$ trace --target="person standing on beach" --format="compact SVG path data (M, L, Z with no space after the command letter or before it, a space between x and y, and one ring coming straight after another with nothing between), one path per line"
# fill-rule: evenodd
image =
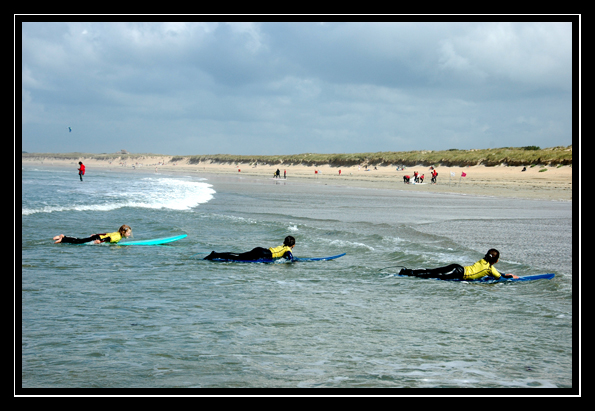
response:
M83 179L83 175L85 174L85 168L84 164L80 161L79 162L79 170L78 168L80 180L82 183Z
M434 184L436 184L436 179L438 174L436 170L437 169L434 169L431 174L432 175L431 182Z

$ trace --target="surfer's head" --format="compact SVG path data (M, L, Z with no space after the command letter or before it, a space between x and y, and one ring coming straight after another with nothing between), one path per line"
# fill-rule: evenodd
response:
M128 237L132 234L132 230L130 226L126 225L122 225L119 229L118 231L122 237Z
M295 246L295 238L292 236L287 236L284 240L284 241L283 245L286 246L291 247Z
M485 260L491 265L492 265L498 262L500 253L499 252L498 250L494 249L490 249L486 254L484 257Z

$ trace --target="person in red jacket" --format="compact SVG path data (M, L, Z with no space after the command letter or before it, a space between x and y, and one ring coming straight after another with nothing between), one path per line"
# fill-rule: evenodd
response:
M85 167L82 162L79 161L79 170L78 168L79 173L80 181L83 181L83 176L85 173Z
M437 173L436 169L434 169L431 174L432 175L431 182L434 184L436 184L437 177L438 173Z

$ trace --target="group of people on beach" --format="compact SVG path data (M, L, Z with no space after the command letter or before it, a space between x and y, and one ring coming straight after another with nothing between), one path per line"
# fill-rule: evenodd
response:
M423 183L423 182L425 175L422 174L420 177L418 171L414 171L413 180L414 183ZM411 179L412 178L408 175L403 176L403 180L405 184L409 184Z
M423 183L425 176L425 174L419 175L418 171L414 171L413 176L413 181L411 181L411 177L412 176L408 175L403 176L403 180L404 184L410 184L412 183L419 184ZM430 167L431 175L431 181L432 185L437 183L437 179L438 173L436 169L432 166Z
M280 175L280 171L281 170L277 169L273 176L273 178L281 178ZM284 179L288 178L287 177L286 174L287 174L286 170L284 170Z
M419 184L423 183L425 176L425 174L419 175L418 171L414 171L413 178L413 183ZM436 179L438 174L436 170L432 168L432 178L431 180L432 184L436 184ZM403 178L403 182L406 184L410 184L411 182L411 176L407 175L406 174Z

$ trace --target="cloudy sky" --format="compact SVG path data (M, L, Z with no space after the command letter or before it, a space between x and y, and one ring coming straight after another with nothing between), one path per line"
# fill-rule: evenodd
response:
M257 154L338 153L485 148L535 145L541 148L572 144L572 26L571 22L485 23L410 23L68 23L24 22L21 29L22 60L22 150L30 152L68 152L111 153L124 149L134 153L191 155L198 154Z

